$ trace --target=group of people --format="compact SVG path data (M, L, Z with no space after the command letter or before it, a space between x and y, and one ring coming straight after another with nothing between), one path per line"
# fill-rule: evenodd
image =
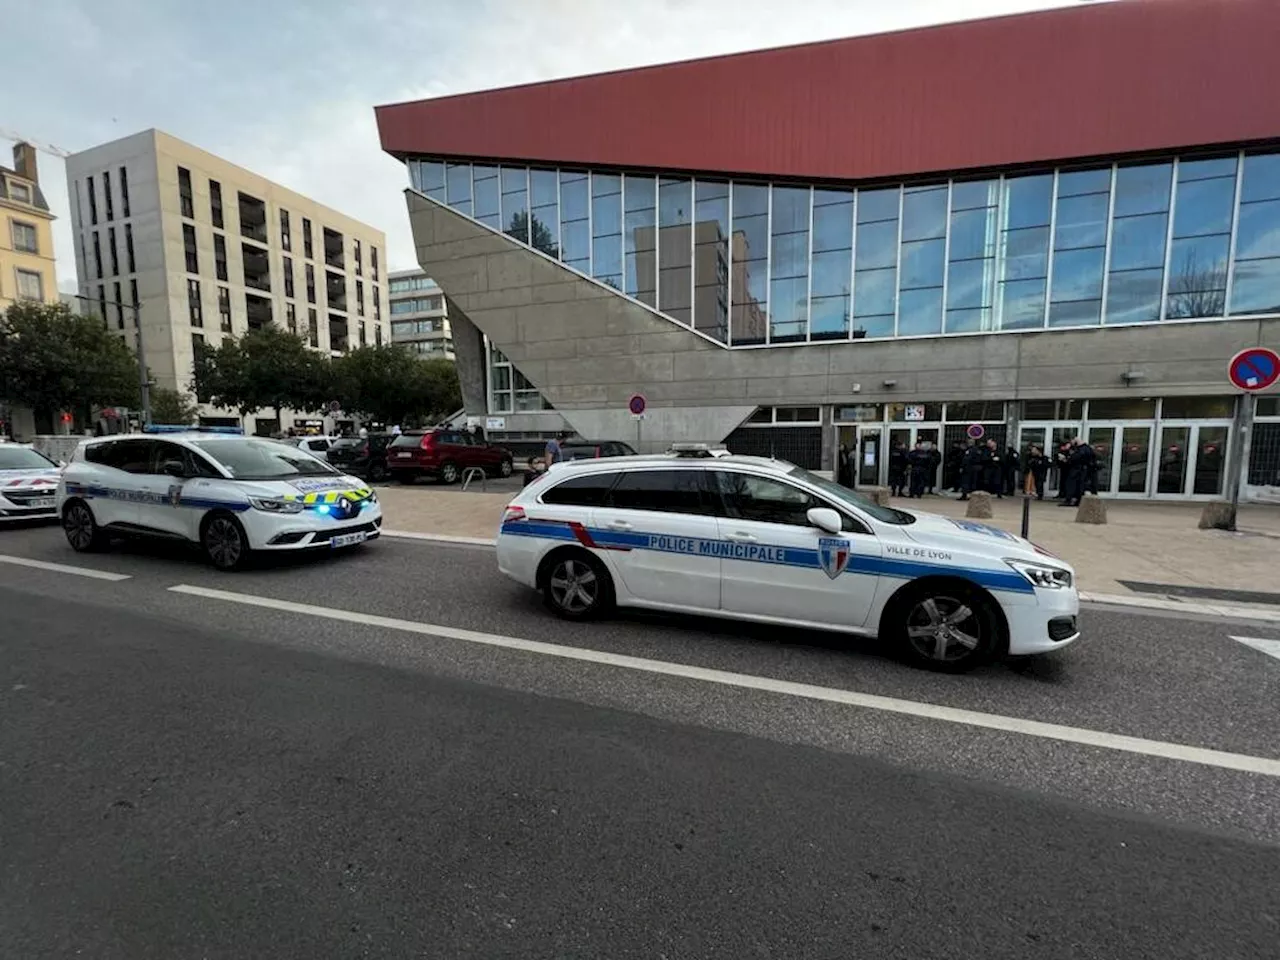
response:
M905 488L910 498L921 498L926 492L932 494L936 483L937 469L942 460L941 455L933 444L923 441L918 441L910 451L904 442L898 441L889 453L889 485L893 496L903 496Z

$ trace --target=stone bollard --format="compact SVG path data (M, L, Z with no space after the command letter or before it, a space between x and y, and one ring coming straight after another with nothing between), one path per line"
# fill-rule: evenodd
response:
M873 486L860 488L859 492L880 506L888 507L890 504L890 488L881 486Z
M1106 502L1094 494L1085 494L1080 501L1075 519L1077 523L1096 524L1107 524Z
M970 493L966 511L966 517L976 519L992 519L993 513L990 494L983 491L975 491Z
M1199 529L1211 529L1230 530L1234 529L1234 511L1229 501L1210 501L1205 504L1198 525Z

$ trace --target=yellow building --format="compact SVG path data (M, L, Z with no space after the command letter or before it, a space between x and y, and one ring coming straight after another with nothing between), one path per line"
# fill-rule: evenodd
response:
M13 147L14 165L12 169L0 165L0 312L17 300L28 299L55 303L58 298L51 224L54 218L39 185L35 149L29 144L20 142Z

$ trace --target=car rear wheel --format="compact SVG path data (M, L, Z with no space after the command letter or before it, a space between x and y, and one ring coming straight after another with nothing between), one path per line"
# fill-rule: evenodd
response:
M513 470L513 463L511 459L504 459L501 463L499 469L499 473L501 477L506 478L511 477Z
M387 473L387 468L385 464L380 461L372 461L368 470L368 479L373 482L380 482L386 479Z
M549 609L566 620L589 620L603 615L614 606L613 582L603 564L590 554L580 550L569 550L553 556L548 563L542 579L544 600Z
M945 672L963 672L986 662L1007 646L1007 629L992 600L983 593L959 583L941 583L924 585L906 594L895 604L892 624L899 647L912 662L928 669Z
M243 568L249 560L250 550L247 538L240 523L230 515L216 514L206 522L201 541L206 557L215 568L222 571L235 571Z
M64 509L62 521L64 532L70 546L77 552L95 552L106 548L108 538L104 531L97 525L90 508L82 501L76 500L68 504Z
M451 462L445 462L440 469L440 479L443 484L452 484L456 483L459 477L459 471L457 465Z

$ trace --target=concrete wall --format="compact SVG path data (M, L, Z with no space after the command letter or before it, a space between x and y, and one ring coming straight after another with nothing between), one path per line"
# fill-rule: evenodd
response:
M671 439L720 440L759 405L773 405L1185 395L1227 393L1225 366L1233 353L1247 346L1280 343L1280 319L1155 324L1148 326L832 343L732 350L703 338L646 307L411 190L406 194L419 262L448 294L452 302L516 364L578 431L588 435L627 438L635 433L624 407L630 394L642 392L651 404L645 431L655 445ZM1143 375L1131 384L1123 376L1133 370Z

